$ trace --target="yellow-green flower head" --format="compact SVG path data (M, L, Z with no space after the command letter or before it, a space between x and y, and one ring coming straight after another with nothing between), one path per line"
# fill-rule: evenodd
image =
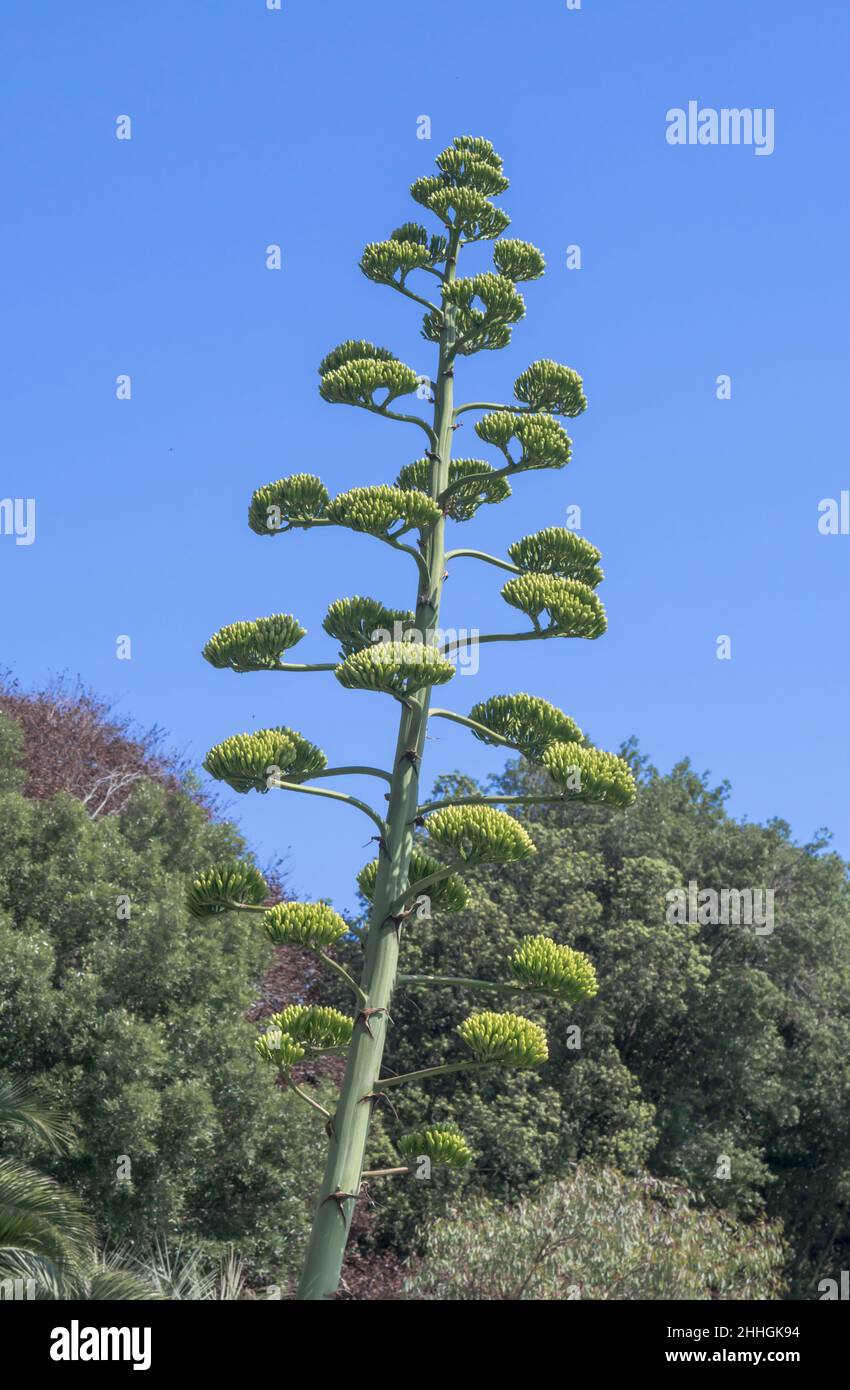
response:
M425 687L444 684L454 676L455 670L451 662L434 647L421 642L381 642L348 656L335 670L336 677L343 686L350 689L368 690L397 695L408 695Z
M514 239L503 239L496 242L494 249L494 262L498 273L517 283L536 280L544 274L546 265L544 257L540 251L530 243Z
M470 710L469 718L485 727L520 751L531 761L539 761L545 748L555 741L571 742L583 740L582 731L572 719L547 701L539 697L521 693L514 695L499 695L477 704ZM500 740L489 738L485 734L473 729L474 736L483 742L493 744Z
M533 1068L548 1060L548 1048L546 1034L540 1026L518 1015L486 1011L473 1014L457 1030L478 1061L522 1068Z
M485 273L460 279L443 285L443 308L454 307L457 336L456 351L465 355L504 347L510 340L513 326L525 316L525 302L512 282L503 276L490 273ZM443 325L443 312L426 314L423 329L424 336L430 341L438 341Z
M392 240L366 245L361 259L360 267L365 276L375 282L392 285L403 284L406 277L413 269L431 265L431 256L427 247L416 242Z
M240 793L253 789L264 793L279 782L301 782L328 766L325 754L301 735L284 726L231 736L210 750L203 763L205 770L217 780L222 780Z
M636 797L636 784L628 763L617 755L601 750L568 743L553 743L543 754L542 761L553 781L568 794L572 794L581 801L621 808L631 805Z
M441 515L440 509L432 499L413 491L386 485L353 488L335 498L328 508L328 517L336 524L378 536L384 536L394 527L394 536L414 528L426 529L432 527Z
M274 944L291 944L317 948L331 945L348 932L348 928L343 918L325 903L283 902L269 909L264 916L263 921L266 933Z
M514 391L517 400L528 405L535 410L572 417L578 416L587 408L587 401L584 394L582 378L574 370L548 359L543 359L535 362L516 379Z
M347 1046L351 1040L353 1029L353 1019L330 1007L298 1005L292 1004L266 1020L272 1029L278 1029L298 1043L314 1049L322 1050Z
M405 1158L416 1160L426 1156L434 1166L440 1165L458 1169L467 1166L472 1159L473 1155L471 1148L460 1130L452 1124L436 1124L404 1135L398 1140L398 1149Z
M321 395L327 402L348 404L370 408L382 408L398 397L416 392L420 380L414 370L397 360L375 359L358 359L347 362L322 376L319 389ZM377 403L373 398L378 390L386 393Z
M284 652L296 646L306 634L306 629L291 615L278 614L253 621L237 622L226 626L214 634L203 649L203 656L213 667L247 671L273 669L280 663Z
M434 812L426 818L426 827L431 838L443 847L452 850L465 864L508 863L523 859L536 852L536 847L528 834L519 822L509 815L490 806L450 806Z
M459 229L467 240L497 239L510 225L510 217L501 209L495 207L485 194L474 188L453 186L445 176L427 176L415 181L409 191L416 202L432 211L447 227Z
M506 479L497 477L492 466L485 461L473 459L453 459L449 465L449 488L467 477L471 480L466 486L458 486L441 505L446 515L455 521L460 522L471 519L481 505L501 502L511 495L511 489ZM431 462L425 457L401 468L396 484L404 490L414 490L429 494Z
M415 623L415 615L410 610L395 610L386 608L377 600L367 597L356 596L335 601L330 606L323 623L324 631L340 643L343 658L376 642L390 640L396 631L403 633Z
M430 235L426 228L420 224L412 222L408 222L391 232L390 240L405 243L411 243L428 249L430 265L437 265L445 260L448 246L447 238L440 234Z
M545 574L526 573L509 580L501 591L505 601L527 614L538 627L540 615L546 612L550 622L544 630L555 636L596 639L608 629L604 606L598 596L589 586L578 581Z
M262 904L269 897L269 889L260 871L248 864L236 862L209 868L196 876L187 894L187 907L192 916L200 919L216 916L244 905L251 906Z
M322 517L330 499L328 491L319 477L308 474L295 474L265 485L254 492L249 509L249 527L258 535L271 536L288 529Z
M571 456L571 440L562 425L549 415L521 415L506 411L498 411L484 416L476 422L475 429L481 439L501 449L513 465L520 470L528 470L565 467ZM517 460L510 454L508 446L512 439L516 439L523 450Z
M340 367L354 361L371 360L394 362L398 360L392 351L363 340L346 340L325 356L318 368L319 376L323 377Z
M501 172L501 162L494 152L489 157L483 158L469 144L460 146L456 143L438 155L435 162L443 174L453 186L471 188L486 196L496 196L507 190L510 181Z
M306 1049L295 1041L291 1036L277 1028L272 1028L255 1041L255 1047L263 1061L275 1066L283 1073L289 1073L294 1066L305 1057Z
M446 878L423 889L430 901L432 909L453 912L461 911L468 905L470 894L467 886L459 874L453 873ZM440 861L415 846L411 853L407 879L407 888L415 888L416 884L444 867ZM368 901L372 901L380 861L375 859L364 867L358 875L357 881L363 895Z
M567 946L555 943L550 937L539 935L525 939L509 959L511 969L516 979L529 988L572 1004L599 993L595 969L586 955Z
M509 546L508 553L513 563L523 571L550 574L564 578L575 579L594 588L605 578L599 564L601 557L600 551L575 532L562 527L551 527L523 538Z

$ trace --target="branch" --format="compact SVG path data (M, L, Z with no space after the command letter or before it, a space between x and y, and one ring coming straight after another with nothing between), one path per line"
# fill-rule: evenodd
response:
M352 989L360 1004L365 1006L367 1002L367 995L344 967L339 963L319 949L314 949L313 954L342 979Z
M371 412L396 421L415 424L424 430L429 439L432 449L436 450L437 439L433 428L421 417L390 411L386 405L382 406L374 403L360 407Z
M378 1170L370 1170L362 1172L361 1177L361 1181L390 1176L410 1174L414 1169L406 1166L404 1167L389 1168Z
M527 632L517 633L485 634L477 636L473 639L457 640L447 643L438 650L444 655L448 655L452 652L473 645L496 642L508 642L532 640L540 640L561 635L556 629L536 629Z
M447 500L457 492L473 483L479 483L491 481L497 478L512 476L518 472L531 471L522 467L505 453L510 462L503 468L485 473L467 475L459 477L441 493L437 502L444 508Z
M528 992L527 986L518 983L488 981L466 977L419 975L413 974L409 975L399 974L396 979L399 985L414 985L412 984L455 986L493 990L502 992L519 993Z
M232 670L239 674L266 671L294 672L298 673L332 671L336 669L336 663L305 664L285 663L277 663L271 667L261 666L231 666Z
M321 1114L327 1121L331 1119L330 1112L323 1106L314 1100L293 1081L288 1077L287 1082L288 1087L303 1101L309 1106Z
M517 566L484 552L472 549L457 549L448 552L445 556L445 563L455 558L462 557L475 558L516 575L523 573Z
M381 1077L377 1083L382 1091L388 1087L440 1075L445 1075L482 1066L486 1064L475 1060L471 1060L448 1064L440 1065L387 1078Z
M407 889L392 902L386 912L386 918L393 918L402 909L411 898L416 899L425 889L445 880L461 866L463 865L456 863L440 869L415 883L408 885Z
M349 775L358 775L371 776L382 779L388 783L392 784L392 775L385 770L368 766L347 766L326 769L322 771L311 774L311 780L336 776Z
M407 288L405 284L399 282L394 280L386 280L377 282L384 284L409 298L435 314L441 314L442 310L439 306L424 298ZM428 267L416 267L423 269L428 269Z
M362 531L327 518L316 518L310 520L289 522L286 526L278 528L282 534L295 529L303 530L314 529L321 527L336 527L349 530L356 534L366 535L383 542L396 550L411 556L417 564L421 577L427 582L431 580L423 557L416 549L400 542L396 537L406 532L397 532L393 535ZM332 670L336 668L332 665L300 668L319 670L327 669ZM296 667L280 667L272 669L300 669ZM434 433L429 431L429 436Z
M472 411L499 412L506 412L512 414L540 413L532 411L531 407L518 405L508 405L496 403L487 403L475 402L465 404L455 408L453 415L454 419L464 413Z
M426 815L434 811L460 805L515 805L548 804L566 800L566 792L555 794L523 794L507 796L480 796L473 794L424 804L417 809L417 816Z
M350 805L364 813L377 827L382 838L386 836L387 830L386 823L370 806L348 794L280 780L272 780L269 785L274 788L287 790L334 799Z
M437 708L431 708L429 718L437 717L446 719L469 728L475 732L486 736L488 741L499 744L520 752L524 751L521 746L492 731L485 726L465 716L460 715L454 712Z

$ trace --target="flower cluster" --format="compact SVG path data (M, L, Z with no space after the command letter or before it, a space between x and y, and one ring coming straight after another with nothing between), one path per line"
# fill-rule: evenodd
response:
M524 415L502 410L484 416L476 422L475 430L482 440L499 448L505 455L512 467L520 471L564 467L571 458L571 440L562 426L550 416ZM517 439L522 451L519 459L515 459L508 448L513 439Z
M485 461L473 459L452 459L449 465L449 483L450 495L438 499L445 514L455 521L461 522L471 519L481 505L501 502L511 495L511 489L506 479L497 476L491 465ZM429 495L431 465L429 459L423 458L402 468L397 479L397 485L402 488L419 491ZM462 483L465 478L471 479L467 484Z
M550 937L539 935L525 939L509 959L509 964L515 978L525 986L570 1003L575 1003L598 994L598 983L595 969L586 955L567 946L555 943Z
M514 391L517 400L528 405L534 410L574 417L586 410L587 401L583 391L582 379L574 370L545 358L534 363L516 379Z
M528 615L538 627L540 615L547 611L550 624L545 630L552 635L567 637L598 638L606 631L607 621L604 608L598 596L589 586L578 581L545 574L526 573L509 580L501 590L504 600Z
M402 488L382 484L353 488L337 496L327 507L327 517L336 524L378 536L386 536L394 526L398 528L393 534L397 535L414 528L431 528L441 516L440 508L431 498Z
M500 695L478 703L470 710L469 719L484 726L516 748L532 761L539 761L546 748L553 742L580 742L583 738L582 732L572 719L546 700L535 696L522 693L513 695ZM498 739L489 739L486 734L473 730L475 737L486 743L497 743Z
M240 862L231 864L215 866L198 874L192 882L187 895L187 908L192 916L200 919L219 915L242 906L253 906L262 904L269 896L269 888L261 873L253 866Z
M474 1014L459 1026L458 1032L478 1061L522 1068L532 1068L548 1060L548 1048L546 1034L540 1026L515 1014L485 1011Z
M346 657L385 638L374 634L395 633L397 623L402 633L415 622L415 616L410 610L394 610L386 608L378 601L368 597L355 597L337 600L331 604L323 623L324 631L340 643L342 658Z
M469 889L460 875L453 873L436 883L429 885L426 891L432 909L456 912L463 910L469 902ZM418 883L444 868L440 860L415 846L411 853L407 877L407 889L415 888ZM380 861L376 859L365 866L359 873L357 881L363 895L368 901L372 900Z
M550 745L543 754L542 761L554 783L581 800L621 808L631 805L637 796L634 777L626 761L614 754L597 749L574 744L560 742Z
M461 1168L467 1166L473 1158L472 1150L460 1130L452 1124L438 1124L403 1135L398 1142L398 1149L404 1157L415 1160L424 1157L428 1158L433 1166L446 1166L452 1168Z
M348 928L343 918L325 903L283 902L271 908L264 914L263 922L266 933L274 944L300 945L316 949L331 945L348 932Z
M553 575L563 578L576 579L593 589L605 578L599 564L601 552L574 531L560 527L550 527L514 542L507 548L510 559L521 570Z
M301 735L285 726L231 736L210 750L203 763L205 770L216 779L224 781L238 792L246 792L252 789L264 792L277 782L301 782L328 766L325 754Z
M427 816L426 827L434 842L453 851L465 864L508 863L523 859L536 852L536 847L527 832L515 818L490 806L471 805L446 807Z
M273 669L278 665L284 652L296 646L306 634L306 629L291 615L278 614L253 621L237 622L226 626L213 635L204 647L202 655L214 667L245 671Z
M353 653L334 669L336 677L343 686L349 689L370 690L396 695L408 695L427 686L444 684L454 676L455 669L451 662L434 647L420 642L393 641L378 643Z
M318 476L307 474L295 474L263 486L254 492L249 509L249 527L258 535L267 536L276 534L280 531L308 523L322 517L330 499L325 485Z

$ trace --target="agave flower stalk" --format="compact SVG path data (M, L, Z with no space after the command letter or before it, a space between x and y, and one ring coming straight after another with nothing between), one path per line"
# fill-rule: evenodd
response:
M575 533L554 526L515 542L505 559L474 548L447 549L446 525L470 522L482 508L509 500L512 480L532 471L566 467L573 446L559 417L574 418L587 406L580 376L550 359L535 362L516 380L512 404L457 402L458 370L465 356L506 346L526 307L517 286L544 274L544 256L530 243L503 238L510 218L492 201L508 188L500 157L483 137L458 137L437 159L438 173L414 182L411 197L442 224L436 234L411 221L365 249L360 268L367 277L400 293L425 310L421 335L435 347L429 418L396 407L420 388L421 378L391 351L363 340L348 340L329 353L319 367L321 396L415 428L426 437L423 456L402 468L395 483L357 486L333 499L319 477L299 473L258 488L249 507L249 527L262 537L333 526L378 539L414 565L416 589L406 609L358 595L333 602L322 627L339 645L338 661L293 662L285 658L307 633L291 614L230 623L208 641L203 654L213 666L239 672L333 673L344 689L388 695L399 706L395 746L388 769L351 765L329 768L322 750L287 726L226 738L206 756L205 769L239 792L278 789L327 797L369 817L379 852L357 879L371 907L359 981L328 952L349 927L326 903L268 905L268 892L257 870L240 863L201 872L189 893L192 912L212 919L225 910L258 914L274 944L306 947L351 990L353 1013L291 1005L268 1021L257 1052L327 1124L329 1148L298 1298L328 1300L336 1293L353 1213L364 1179L405 1177L423 1160L458 1169L473 1159L467 1142L453 1126L427 1125L397 1139L399 1166L369 1170L366 1155L373 1107L392 1086L484 1067L538 1068L549 1056L543 1028L520 1014L473 1010L458 1030L458 1058L401 1076L381 1076L395 983L508 993L531 1005L543 995L570 1006L596 993L596 973L587 957L544 936L526 939L506 964L504 980L398 975L400 949L426 893L435 912L461 911L469 898L464 873L479 864L513 862L536 851L528 832L504 807L574 798L620 807L634 798L634 781L624 760L591 747L573 720L543 699L525 694L492 696L466 714L432 706L432 691L451 682L458 642L439 643L440 611L448 564L468 558L509 573L501 594L528 626L478 638L484 642L600 637L608 621L595 589L603 578L597 549ZM452 719L485 743L518 751L548 775L548 788L532 796L463 796L423 803L420 788L429 717ZM331 1113L295 1080L300 1060L329 1051L346 1053L344 1079ZM373 776L390 784L385 810L313 782L353 774ZM460 417L475 413L477 439L502 457L495 462L451 457ZM494 270L460 277L459 260L466 247L492 241Z

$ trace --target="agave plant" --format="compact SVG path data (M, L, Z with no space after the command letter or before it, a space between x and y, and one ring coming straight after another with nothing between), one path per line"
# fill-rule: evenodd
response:
M537 1067L548 1057L545 1033L522 1013L473 1010L459 1031L457 1060L400 1077L381 1074L395 983L502 992L532 1005L543 994L572 1005L596 992L596 975L589 959L544 937L526 942L497 981L398 975L400 949L426 896L439 912L463 910L468 894L464 876L474 865L512 863L536 852L533 841L510 809L528 801L576 800L624 808L636 795L632 774L623 759L590 747L574 719L538 696L511 692L480 700L468 714L432 705L432 691L453 682L460 643L441 639L439 624L444 582L451 567L469 560L502 572L506 611L525 619L519 627L478 637L479 643L599 638L606 631L607 615L598 594L600 551L575 533L555 525L515 541L505 557L448 544L447 530L511 499L511 485L538 471L564 469L573 447L563 421L581 415L587 403L578 372L549 358L535 361L516 379L512 402L457 400L464 358L505 347L527 310L519 285L541 278L544 255L528 241L503 238L511 219L494 201L508 186L500 157L486 138L461 136L436 158L437 172L412 184L411 198L437 222L436 231L410 220L365 249L359 267L367 278L402 295L425 311L420 333L435 348L432 375L426 379L385 346L348 338L319 364L320 395L328 403L350 405L424 435L420 457L404 465L394 482L356 486L334 498L315 474L299 473L260 486L249 503L248 526L265 539L329 526L372 538L391 548L416 574L408 605L358 595L333 602L323 629L339 645L334 660L293 662L287 654L306 633L291 613L230 623L208 641L203 654L213 666L239 672L326 673L356 695L380 695L395 702L395 749L387 767L329 766L321 749L287 726L228 737L208 753L204 767L236 790L318 795L369 817L380 851L358 878L371 907L361 974L357 980L331 954L347 925L325 902L264 908L264 885L230 864L202 873L190 892L192 911L211 918L223 910L258 914L272 942L307 947L350 988L354 1008L347 1024L284 1010L258 1042L258 1052L327 1124L328 1154L299 1294L305 1301L333 1298L362 1178L408 1174L410 1161L382 1171L364 1168L373 1105L393 1086L442 1073L482 1067ZM429 720L451 719L488 744L518 751L539 767L548 784L535 796L464 795L423 803L419 785ZM419 1130L398 1138L399 1157L459 1166L471 1157L461 1134L442 1132L424 1120ZM296 1081L298 1063L327 1050L345 1055L345 1076L332 1114ZM356 774L378 780L386 799L377 806L317 782ZM465 416L474 418L474 434L495 458L452 458L455 436ZM461 278L458 263L467 247L492 242L493 269ZM433 407L423 414L398 403L415 394Z

